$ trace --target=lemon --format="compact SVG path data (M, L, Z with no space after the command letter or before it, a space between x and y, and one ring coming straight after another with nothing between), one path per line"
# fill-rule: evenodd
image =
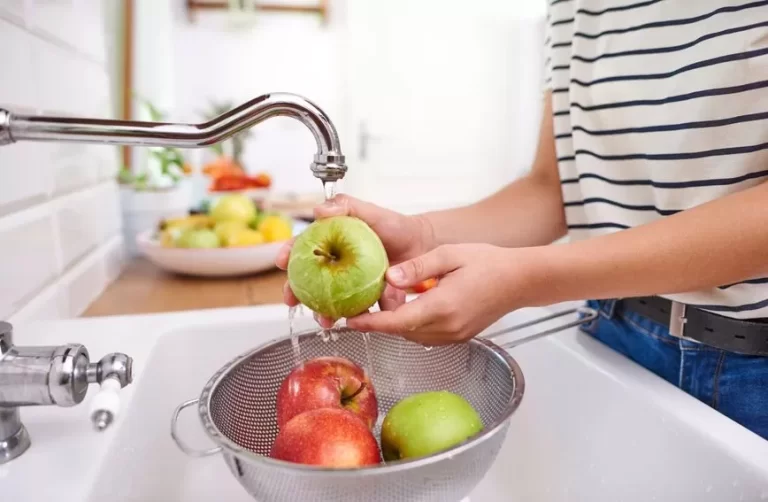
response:
M246 224L240 221L228 220L219 222L215 225L214 230L221 242L223 246L229 246L229 242L232 236L247 228Z
M257 230L262 233L267 243L287 240L292 237L292 227L291 223L281 216L271 215L265 217L260 223Z
M228 247L242 247L263 244L265 241L264 237L261 232L247 228L243 228L233 233L228 236L228 241L227 243Z

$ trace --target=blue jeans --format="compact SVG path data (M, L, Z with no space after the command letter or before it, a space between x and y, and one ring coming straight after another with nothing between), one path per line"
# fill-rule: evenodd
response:
M614 300L588 301L588 306L599 311L599 316L589 323L582 326L582 330L632 360L750 430L768 440L768 357L740 355L671 336L666 327L638 314L627 312L618 313L613 310Z

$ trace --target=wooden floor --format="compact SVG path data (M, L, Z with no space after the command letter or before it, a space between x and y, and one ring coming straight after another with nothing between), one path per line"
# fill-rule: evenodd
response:
M168 312L227 307L257 305L282 302L282 289L286 276L285 271L277 270L240 278L212 279L180 276L165 272L144 259L138 258L128 263L121 276L84 312L83 317Z

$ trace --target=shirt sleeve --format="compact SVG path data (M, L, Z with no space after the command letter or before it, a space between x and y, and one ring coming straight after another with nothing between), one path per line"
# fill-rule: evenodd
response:
M549 9L548 6L544 22L543 59L544 57L543 66L543 86L545 91L552 89L552 43L551 16Z

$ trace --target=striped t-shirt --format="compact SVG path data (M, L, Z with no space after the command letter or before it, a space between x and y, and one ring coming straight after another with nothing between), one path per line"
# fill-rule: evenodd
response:
M768 181L768 1L721 0L545 0L549 3L546 32L546 87L551 90L558 161L570 240L583 239L643 224ZM742 318L768 317L768 277L696 292L664 296L723 315Z

